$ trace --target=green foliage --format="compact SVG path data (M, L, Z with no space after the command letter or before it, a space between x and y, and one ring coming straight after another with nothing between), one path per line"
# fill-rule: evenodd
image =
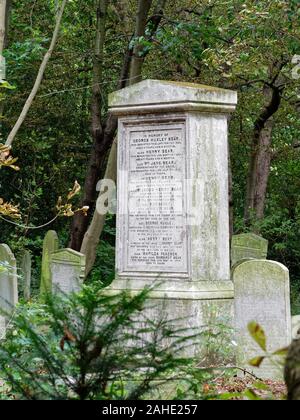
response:
M85 286L80 294L68 297L61 295L49 298L46 306L32 304L19 307L11 321L6 338L0 345L0 358L1 376L17 399L79 399L83 400L88 399L139 399L154 392L157 386L173 382L180 375L183 379L185 393L195 389L195 374L191 375L192 361L180 355L191 341L191 337L183 337L170 321L148 319L142 310L147 303L148 289L133 297L125 294L112 296L106 295L94 287Z
M249 361L250 365L254 367L259 368L266 359L270 360L272 362L283 369L288 350L287 348L278 350L274 352L269 352L267 348L267 340L266 333L260 325L255 322L251 322L248 326L248 330L250 334L253 339L264 353L262 356L256 357Z

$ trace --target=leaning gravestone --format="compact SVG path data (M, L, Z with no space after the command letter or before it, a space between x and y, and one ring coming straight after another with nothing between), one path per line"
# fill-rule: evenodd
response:
M16 260L12 252L8 246L4 244L0 244L0 260L1 264L0 271L0 309L5 312L9 314L18 303L18 292L17 273Z
M40 291L41 295L48 294L46 293L51 293L52 289L51 278L50 261L52 253L58 251L59 245L58 234L54 231L48 231L45 237L43 244L42 266L41 281Z
M51 259L51 277L52 291L53 293L62 292L65 294L69 294L73 292L79 292L83 283L85 275L85 256L82 254L71 249L63 249L52 254Z
M278 369L278 366L270 361L264 361L259 369L250 367L249 361L259 356L263 356L263 352L250 335L248 331L248 324L254 321L259 324L265 331L267 338L267 351L274 352L282 349L289 345L291 341L291 320L289 270L281 264L276 262L263 260L251 260L241 263L234 268L233 274L233 278L235 290L235 321L238 347L237 356L237 362L238 366L254 372L258 377L265 379L282 379L282 370Z
M232 266L233 266L240 261L244 259L254 258L255 259L266 259L268 251L268 241L260 236L252 233L242 234L233 236L232 240L231 251L231 262Z
M300 336L300 315L297 315L292 317L292 338L294 339L298 339Z
M183 327L202 327L208 324L212 308L216 307L221 317L233 319L233 286L230 275L228 184L228 115L235 110L237 102L236 92L196 84L151 80L147 80L109 95L110 112L119 118L118 144L118 179L117 250L116 278L108 290L113 293L126 290L139 293L145 286L152 285L152 296L155 301L153 313L147 315L151 318L165 315L170 319L185 319Z
M23 277L24 297L25 301L29 302L31 295L31 280L32 260L31 254L29 251L25 251L25 252L22 259L21 265L21 269Z

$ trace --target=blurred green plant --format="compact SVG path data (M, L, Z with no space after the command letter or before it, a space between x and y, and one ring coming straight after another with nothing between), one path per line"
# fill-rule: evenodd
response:
M47 304L43 306L36 304L22 305L17 309L6 335L6 339L0 343L0 357L1 377L16 399L43 400L77 399L81 400L134 399L141 399L160 386L176 381L179 375L185 383L185 393L195 389L195 380L199 381L199 376L192 375L185 369L192 369L193 360L183 356L183 350L187 348L192 338L175 329L171 321L147 319L144 310L150 290L146 289L135 296L125 294L109 296L94 286L85 286L79 294L70 296L58 295L54 297L48 296Z

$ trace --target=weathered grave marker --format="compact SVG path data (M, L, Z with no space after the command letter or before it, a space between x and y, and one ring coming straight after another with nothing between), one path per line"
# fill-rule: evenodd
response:
M267 338L267 351L274 352L282 349L289 345L291 341L291 322L289 270L281 264L276 262L264 260L253 260L255 259L238 264L233 271L233 278L235 290L235 321L238 347L237 362L238 366L254 372L259 377L269 379L282 379L282 371L274 364L269 361L264 361L259 369L251 367L248 362L256 357L264 355L264 353L251 337L248 331L248 324L253 321L259 324L265 331Z
M40 291L41 295L48 294L46 293L51 293L52 289L51 279L51 275L50 262L52 253L58 251L59 246L59 242L57 234L55 231L48 231L44 239L43 246L42 265L41 282Z
M0 260L1 264L0 271L0 307L4 312L9 314L13 310L14 306L18 303L18 292L17 273L16 260L12 252L8 246L4 244L0 244Z
M244 259L254 258L255 259L266 259L268 251L268 241L260 236L252 233L242 234L233 236L232 240L231 251L231 262L233 266L240 261Z
M0 315L0 341L4 339L5 339L6 331L6 318L4 316Z
M22 273L23 277L24 297L25 301L29 301L31 297L31 279L32 261L32 257L30 251L25 251L22 259L21 268Z
M85 275L85 256L82 254L71 249L63 249L52 254L51 259L51 276L52 290L55 294L60 291L67 294L80 291Z

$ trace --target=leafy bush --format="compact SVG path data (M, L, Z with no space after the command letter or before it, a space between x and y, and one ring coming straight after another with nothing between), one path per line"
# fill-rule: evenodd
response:
M3 379L17 399L43 400L76 399L82 400L131 399L140 399L152 392L156 387L173 382L178 376L182 378L181 387L187 395L194 390L199 390L195 382L199 383L199 375L191 374L192 360L183 356L183 351L191 341L191 337L183 337L181 332L176 331L170 321L148 319L143 311L149 293L147 289L133 297L126 294L109 296L98 290L93 286L84 286L82 292L70 296L58 295L54 298L48 297L46 305L33 304L21 306L17 309L6 337L0 347L0 365Z

